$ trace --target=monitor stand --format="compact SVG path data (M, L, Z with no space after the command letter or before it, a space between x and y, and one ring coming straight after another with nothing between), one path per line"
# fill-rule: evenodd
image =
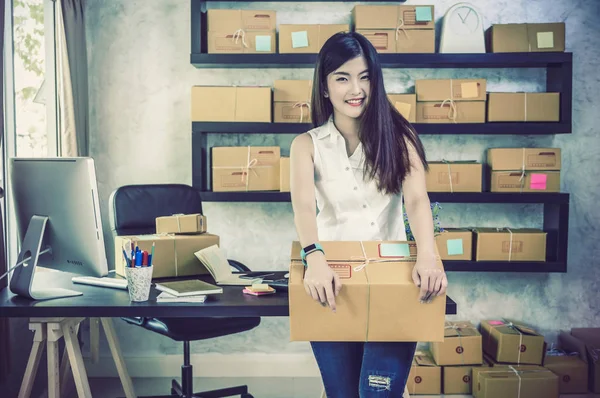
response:
M15 269L10 282L10 288L12 292L20 296L35 300L43 300L66 297L78 296L84 293L62 288L40 288L34 285L34 277L46 228L48 221L48 217L33 215L30 221L22 245L21 250L17 259L17 264L25 258L30 257L30 259Z

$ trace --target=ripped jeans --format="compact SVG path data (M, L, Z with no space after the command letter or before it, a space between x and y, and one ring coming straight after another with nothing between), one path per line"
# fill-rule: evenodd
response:
M416 342L310 342L322 376L327 398L387 398L402 397L409 373L416 347Z

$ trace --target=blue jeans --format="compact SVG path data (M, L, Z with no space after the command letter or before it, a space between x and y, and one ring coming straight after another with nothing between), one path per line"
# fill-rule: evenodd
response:
M402 397L409 373L416 347L416 342L310 342L320 370L326 393L328 398L385 398Z

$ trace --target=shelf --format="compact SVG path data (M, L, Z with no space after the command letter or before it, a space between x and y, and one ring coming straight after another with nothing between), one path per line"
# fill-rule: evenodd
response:
M440 53L428 54L378 54L383 68L546 68L572 62L572 53L560 52L548 52L546 53L494 53L472 54L444 54ZM221 54L191 53L190 62L197 68L313 68L316 62L317 54Z
M556 122L532 122L528 123L514 122L500 122L494 123L421 124L417 123L412 124L419 134L428 135L433 134L456 135L538 135L567 134L571 133L571 124ZM300 134L310 130L314 127L309 123L264 123L242 122L192 122L192 131L203 133L233 133L256 134Z
M567 271L567 267L566 263L553 261L548 262L544 262L490 261L471 261L443 260L444 267L447 272L528 272L539 273L558 272L563 273Z

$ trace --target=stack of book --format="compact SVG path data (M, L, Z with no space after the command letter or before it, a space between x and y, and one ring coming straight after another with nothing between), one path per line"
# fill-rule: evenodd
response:
M157 302L198 302L203 303L206 299L208 295L215 294L220 294L223 292L222 288L196 279L194 280L189 280L168 282L156 283L154 287L161 292L157 297Z

